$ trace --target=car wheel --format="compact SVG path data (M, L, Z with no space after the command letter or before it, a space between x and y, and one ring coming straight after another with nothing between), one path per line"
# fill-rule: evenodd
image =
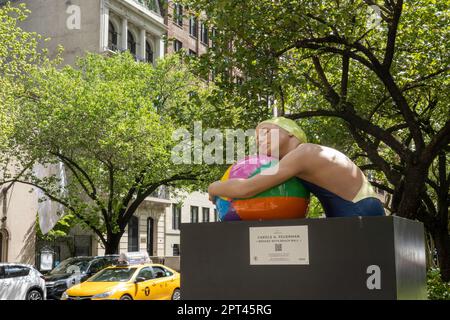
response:
M43 296L41 292L40 291L36 289L32 289L27 293L26 300L43 300Z
M181 300L181 293L180 289L175 289L172 296L172 300Z
M127 295L123 295L120 299L121 300L133 300L131 296Z

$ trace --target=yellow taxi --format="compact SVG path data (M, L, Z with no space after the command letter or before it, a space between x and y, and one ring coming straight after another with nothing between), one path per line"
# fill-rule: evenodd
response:
M74 286L64 292L61 299L64 300L172 300L180 300L181 296L180 289L180 274L174 270L160 264L146 263L134 265L121 265L109 267L99 272L84 282Z

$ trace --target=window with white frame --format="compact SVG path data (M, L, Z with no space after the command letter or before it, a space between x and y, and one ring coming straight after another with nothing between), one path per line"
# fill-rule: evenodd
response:
M172 207L172 229L174 230L178 230L180 229L181 219L181 205L179 204L173 204Z
M205 22L202 22L201 25L200 37L200 41L205 44L208 45L208 39L209 41L208 34L208 28Z
M196 223L199 222L199 207L197 206L191 206L191 221L192 223Z
M133 56L136 56L136 50L137 44L132 32L128 31L127 36L127 48L129 51Z
M192 37L197 38L198 36L198 20L195 16L191 16L189 20L189 33Z
M183 6L180 4L174 4L173 17L173 22L177 25L181 27L183 26Z
M182 42L178 40L174 40L173 43L174 52L177 52L181 50L183 46Z
M149 42L147 40L146 44L145 53L145 61L149 63L153 63L154 59L154 54L151 46Z
M117 51L118 49L118 33L114 25L111 21L109 21L108 30L108 49L113 51Z
M210 209L208 208L202 208L202 221L205 222L209 222L210 220Z
M180 254L180 245L178 244L173 244L173 256L179 256Z

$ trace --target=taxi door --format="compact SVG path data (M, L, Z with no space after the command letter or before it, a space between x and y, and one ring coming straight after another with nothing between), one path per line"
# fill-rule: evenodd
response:
M136 278L135 289L136 287L134 299L139 300L153 300L158 299L161 295L160 291L160 287L155 281L159 279L154 279L154 273L152 267L143 267L139 272Z
M153 280L155 280L154 285L159 287L159 291L160 295L155 299L166 300L170 300L172 297L173 292L176 287L174 284L175 280L173 274L169 272L165 268L157 266L154 266L153 269L156 279Z

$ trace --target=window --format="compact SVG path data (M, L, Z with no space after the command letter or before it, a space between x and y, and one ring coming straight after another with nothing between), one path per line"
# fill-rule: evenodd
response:
M127 267L123 268L110 268L104 269L88 280L88 282L125 282L129 281L135 272L137 268L130 268Z
M214 221L219 221L218 216L218 214L217 209L214 209Z
M127 47L130 52L133 56L136 56L136 43L135 39L133 35L130 31L128 31L127 36Z
M191 206L191 221L192 223L196 223L199 222L198 216L199 210L200 209L196 206Z
M197 17L191 16L189 20L189 34L193 37L197 38L198 36L198 19L196 18Z
M164 269L166 277L167 276L171 276L174 274L172 272L164 268L161 269Z
M147 251L149 255L149 256L153 256L154 242L153 243L154 233L154 219L150 217L148 218L147 219Z
M21 266L6 266L5 271L6 271L5 278L13 278L29 276L28 275L30 271L31 270L27 267Z
M90 274L94 274L100 271L110 265L106 259L97 259L99 260L94 260L90 265L88 273Z
M175 24L181 27L183 26L183 6L179 4L174 4L173 21Z
M201 26L200 41L205 44L208 45L208 29L207 25L203 22L202 21Z
M91 258L85 257L81 257L77 258L69 258L63 261L54 268L49 274L52 275L65 274L73 272L70 270L80 270L82 273L87 271L88 270Z
M174 230L178 230L180 229L181 217L181 205L177 204L173 204L172 207L172 229Z
M135 216L133 216L130 220L128 224L128 251L131 252L139 251L139 219Z
M150 42L146 42L146 46L145 53L146 53L145 60L147 63L153 63L153 51L149 43Z
M214 28L211 29L212 47L215 47L215 40L217 33L216 29Z
M173 244L173 256L179 256L180 254L180 248L179 244Z
M189 53L188 51L189 56L197 56L197 55L196 51L195 51L191 49L189 49Z
M146 268L141 269L138 274L136 278L141 277L139 278L144 278L145 280L149 280L154 278L154 275L153 268L149 267L144 267Z
M177 40L174 40L173 45L174 43L174 52L177 52L181 50L183 46L181 41Z
M111 21L109 21L108 36L108 49L112 50L113 51L117 51L118 49L118 34L114 26Z
M169 271L161 267L155 266L154 265L153 269L155 276L155 278L161 278L166 277L172 275Z
M210 220L210 209L208 208L202 208L202 221L205 222L209 222Z

